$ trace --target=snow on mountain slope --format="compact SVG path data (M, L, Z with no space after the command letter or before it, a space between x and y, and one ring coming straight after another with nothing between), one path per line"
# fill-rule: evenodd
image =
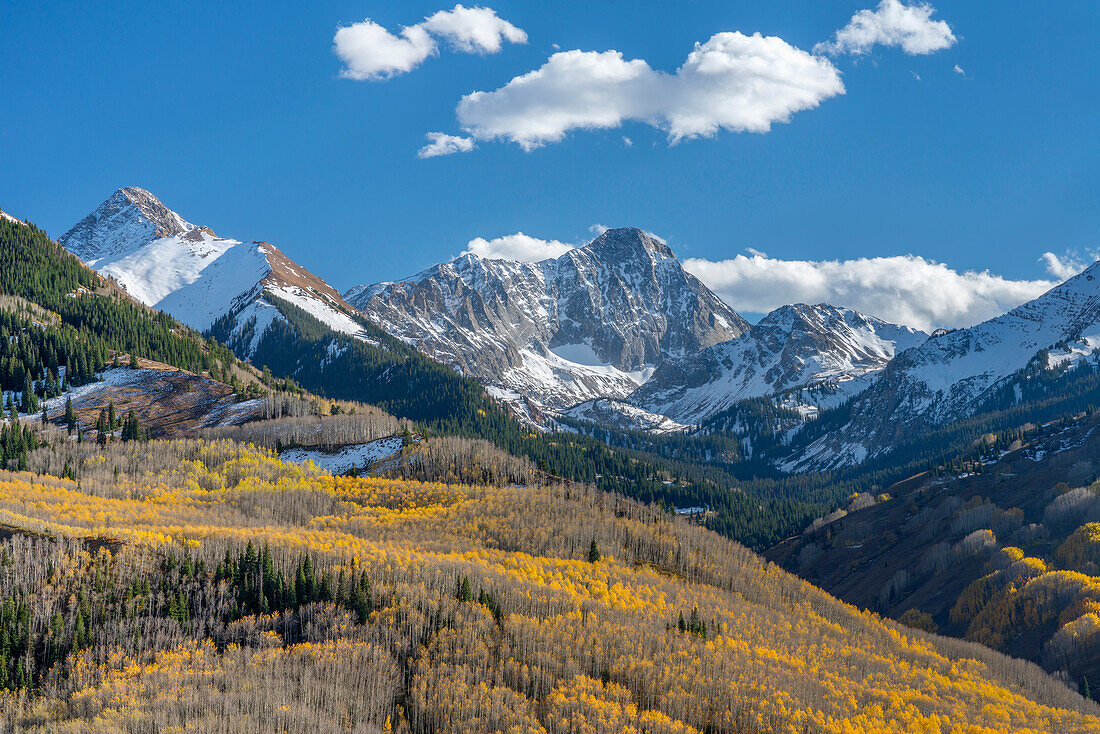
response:
M738 338L703 349L695 354L664 362L647 382L628 398L628 402L683 423L697 423L742 400L803 387L829 386L827 398L850 397L853 389L863 390L870 381L854 379L880 370L899 352L927 340L928 334L863 315L855 311L826 305L797 304L776 309Z
M142 188L130 187L119 190L60 238L59 242L97 271L114 279L135 299L166 312L195 329L205 331L223 316L232 315L236 322L233 333L242 334L248 326L251 336L242 356L248 357L256 348L264 332L280 317L272 299L282 299L304 310L338 332L367 340L363 327L350 314L354 312L328 284L289 260L279 249L267 242L248 242L217 236L211 229L193 225Z
M969 417L1017 372L1028 365L1042 350L1051 350L1046 364L1066 364L1090 355L1100 343L1100 261L1045 294L1001 316L971 327L936 335L918 347L899 354L877 382L855 401L848 424L818 439L784 464L787 470L850 465L887 451L919 430Z
M0 210L0 219L6 220L16 224L23 224L18 219L8 214L2 210Z
M598 397L622 397L634 391L665 358L685 355L741 334L748 324L689 273L685 273L667 244L637 229L609 230L588 245L535 264L481 258L469 253L402 281L352 288L344 297L389 332L454 368L498 389L497 395L517 394L549 407L567 406Z

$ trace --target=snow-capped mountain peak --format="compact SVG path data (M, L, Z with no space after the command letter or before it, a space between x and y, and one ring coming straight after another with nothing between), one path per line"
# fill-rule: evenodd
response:
M1076 276L1003 315L969 328L937 333L921 345L899 354L879 381L853 404L849 422L829 435L821 437L785 464L787 469L822 468L856 463L886 451L923 429L969 417L1044 350L1048 350L1047 365L1065 365L1093 354L1100 346L1100 261Z
M675 255L664 240L637 228L613 228L606 230L584 248L580 248L603 261L625 261L647 257L654 259L675 259Z
M185 234L196 227L167 207L151 193L138 187L126 187L118 190L60 238L59 242L86 263L92 264L104 258L115 257L133 248L135 244Z
M260 241L245 241L216 235L210 228L193 224L144 189L129 187L120 189L60 238L59 242L99 272L113 278L136 300L169 313L200 332L208 329L223 316L233 315L240 328L253 319L264 328L248 330L252 337L243 357L254 349L264 331L278 316L272 298L292 303L341 333L363 337L363 328L352 315L355 311L324 281L290 260L276 246Z
M682 267L665 243L637 228L609 229L587 245L537 263L482 258L468 253L401 281L353 288L344 297L386 330L495 389L499 395L529 398L546 407L568 406L597 397L624 397L646 379L660 362L735 337L748 328L748 323Z
M742 336L661 365L651 379L628 398L629 402L683 423L697 423L745 399L804 387L827 386L828 402L838 402L867 387L867 377L881 370L897 353L923 342L929 335L914 329L896 325L846 309L824 304L792 304L770 312Z

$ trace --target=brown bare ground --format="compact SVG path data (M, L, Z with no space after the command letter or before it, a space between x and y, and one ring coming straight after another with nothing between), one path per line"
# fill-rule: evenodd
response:
M132 408L145 430L153 438L170 438L192 436L198 429L218 425L237 425L260 417L259 401L240 403L232 388L224 384L193 373L177 370L161 363L139 359L140 371L131 384L117 385L105 382L85 387L72 402L80 425L86 429L93 428L100 412L113 403L120 419ZM63 407L49 411L48 417L52 423L60 424L64 416Z

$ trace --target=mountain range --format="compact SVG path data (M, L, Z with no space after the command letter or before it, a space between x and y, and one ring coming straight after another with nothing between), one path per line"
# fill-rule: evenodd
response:
M923 431L967 418L994 404L1003 405L1006 397L1011 405L1022 401L1029 375L1021 372L1028 368L1065 370L1091 360L1100 345L1100 262L1033 300L999 316L969 328L940 333L919 346L900 353L885 369L882 377L851 403L847 419L808 445L785 465L788 470L831 468L860 463L867 458L887 454L899 444Z
M121 188L59 239L60 243L142 303L167 312L197 330L216 334L242 358L277 364L287 376L333 382L333 363L344 360L341 380L364 384L365 377L346 378L352 361L373 361L374 355L345 356L347 340L397 353L400 342L478 382L528 424L554 429L556 416L626 431L682 434L749 399L766 399L799 417L784 424L782 442L791 449L771 457L786 472L841 468L887 454L914 437L1004 403L1010 386L1023 400L1020 372L1031 365L1064 369L1081 361L1100 345L1100 266L1094 266L1031 302L975 327L931 335L830 304L782 306L751 325L685 269L662 239L636 228L608 229L588 244L542 262L517 262L465 254L403 280L358 286L342 295L268 243L222 237L181 217L144 189ZM292 342L311 330L287 320L303 313L331 333L306 351ZM265 337L278 333L281 337L262 349ZM399 340L383 346L383 331Z
M745 399L780 393L799 388L818 388L819 396L807 394L797 402L812 409L833 406L870 385L872 375L883 369L897 353L926 341L927 333L825 304L796 304L777 308L751 327L745 335L663 363L649 380L628 397L629 402L654 413L662 414L682 423L697 423Z
M929 334L827 304L782 306L751 326L681 267L666 243L637 229L611 230L560 258L525 264L464 256L401 282L356 288L345 298L267 243L226 238L191 223L141 189L122 189L61 238L77 259L33 226L0 215L0 382L11 415L0 432L0 464L19 469L35 454L37 424L76 427L75 447L98 413L97 441L113 405L137 411L150 434L191 436L202 426L253 421L233 436L267 435L267 446L293 458L337 456L298 445L327 418L362 422L386 433L391 469L434 481L488 483L523 490L556 474L691 516L689 520L743 541L852 602L875 607L905 624L979 641L1081 682L1099 675L1096 640L1081 643L1096 599L1096 518L1100 518L1095 405L1100 404L1100 263L1007 314L970 328ZM405 437L423 432L435 457L405 453ZM280 430L258 419L281 404L295 406ZM528 354L565 364L556 373L534 371ZM340 446L367 465L379 446ZM242 365L219 340L268 373Z

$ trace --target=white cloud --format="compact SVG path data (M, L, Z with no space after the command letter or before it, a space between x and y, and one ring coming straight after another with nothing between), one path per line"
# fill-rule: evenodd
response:
M898 0L883 0L875 10L864 9L857 12L845 27L836 32L834 41L816 44L814 52L835 55L846 53L860 55L868 53L874 45L900 47L907 55L924 55L951 47L957 40L946 21L930 19L936 8L926 3L906 5Z
M597 237L601 235L610 228L599 223L595 223L588 228L590 232Z
M426 135L430 142L418 150L417 156L422 159L471 151L475 146L473 139L468 137L454 136L439 132L433 132Z
M1083 256L1075 251L1065 253L1062 257L1050 252L1044 253L1040 259L1045 265L1049 273L1059 280L1064 281L1078 274L1098 259L1098 253L1090 250Z
M483 258L502 259L525 262L536 262L550 258L557 258L576 246L555 240L544 240L519 232L488 240L479 237L470 241L465 252L473 254Z
M430 56L438 52L437 38L446 41L454 50L465 53L497 53L505 40L515 43L525 43L528 37L524 31L497 16L495 10L480 7L466 8L460 4L448 11L439 11L418 24L402 28L397 36L370 19L337 29L335 34L333 50L345 65L340 76L357 80L385 79L411 71Z
M357 80L383 79L410 71L430 55L436 53L436 43L422 28L415 26L402 29L400 36L395 36L383 27L369 20L339 28L334 37L334 52L346 64L340 76Z
M939 327L965 327L991 318L1041 294L1057 283L1049 280L1010 280L987 272L959 272L943 264L913 255L859 259L843 261L805 261L772 259L760 253L717 262L699 259L685 260L684 267L717 293L734 309L752 313L766 313L784 304L824 302L847 307L893 322L927 330Z
M525 31L498 17L493 9L480 7L466 8L459 4L449 11L439 11L425 20L421 26L432 35L446 39L455 49L464 53L496 53L500 51L504 40L519 44L527 43L527 35Z
M964 69L963 69L957 64L955 64L953 70L957 74L961 76L966 77L966 73Z
M787 122L793 113L811 108L845 91L838 71L829 60L794 47L780 38L723 32L696 46L681 67L671 74L654 70L642 59L626 60L619 51L592 52L568 51L553 54L542 67L515 78L495 92L473 92L462 98L457 107L458 121L467 134L478 140L507 139L528 150L562 139L569 130L615 128L632 119L664 130L672 144L686 138L713 136L721 130L767 132L775 122Z
M626 147L632 147L633 143L632 139L627 136L623 136L622 139L623 145Z

